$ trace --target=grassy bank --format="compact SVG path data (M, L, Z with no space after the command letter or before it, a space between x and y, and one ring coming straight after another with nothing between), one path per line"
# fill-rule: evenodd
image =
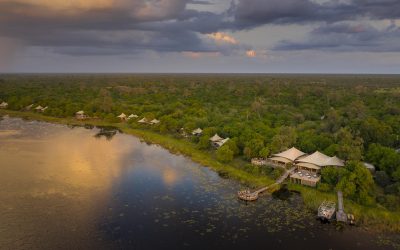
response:
M168 135L162 135L149 130L144 130L131 128L125 123L112 123L99 120L87 120L83 122L72 118L58 118L46 116L39 113L24 112L4 110L0 110L0 114L7 114L11 116L43 121L54 123L72 125L80 125L109 126L115 127L127 134L130 134L141 138L148 143L158 144L172 153L185 155L189 157L194 161L202 165L212 169L226 177L231 178L251 187L257 187L269 185L275 181L266 176L256 176L229 164L222 164L215 159L212 154L197 149L194 144L186 140L180 140Z
M272 184L275 181L266 176L256 176L237 167L240 163L227 164L223 164L217 161L213 155L208 152L202 151L196 148L196 145L186 140L181 140L168 135L162 135L152 131L130 128L126 123L111 123L100 120L89 120L82 122L78 121L73 118L58 118L45 116L37 113L0 110L0 115L7 114L11 116L20 117L28 119L39 120L53 123L73 125L83 125L88 124L96 126L112 126L116 127L125 133L133 135L141 138L147 142L160 145L173 153L182 154L189 157L194 161L202 165L212 169L224 176L234 179L252 187L259 187ZM359 224L376 231L383 231L400 232L400 213L389 211L382 207L377 205L369 207L357 204L349 200L345 200L345 208L348 213L354 214ZM312 211L316 211L321 202L325 200L329 200L336 201L336 193L323 193L314 188L310 188L289 183L288 187L292 190L300 192L304 200L305 205Z

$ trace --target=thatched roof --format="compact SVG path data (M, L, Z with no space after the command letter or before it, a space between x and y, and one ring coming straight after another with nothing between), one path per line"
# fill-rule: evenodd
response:
M330 157L318 151L316 151L316 152L312 154L305 157L299 158L296 162L302 163L306 163L315 165L320 167L325 166L344 166L344 162L340 159L335 156L334 157Z
M210 141L214 142L218 142L223 140L223 138L222 138L217 134L216 134L208 140L210 140Z
M306 154L306 153L303 152L294 147L291 148L283 152L276 154L272 155L275 157L279 157L284 158L292 162L293 162L300 157Z

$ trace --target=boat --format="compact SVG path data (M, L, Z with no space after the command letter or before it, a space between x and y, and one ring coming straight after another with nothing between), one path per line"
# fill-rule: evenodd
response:
M347 220L350 225L355 225L355 218L353 214L347 214Z
M323 221L331 221L333 218L335 214L336 208L336 204L333 202L325 201L319 206L318 211L318 219L322 220Z

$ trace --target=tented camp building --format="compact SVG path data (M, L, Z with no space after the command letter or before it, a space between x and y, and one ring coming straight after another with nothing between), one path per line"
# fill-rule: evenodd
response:
M200 128L198 128L192 131L192 135L197 136L201 136L203 132L204 131Z
M148 123L148 121L145 117L141 119L137 122L140 123L144 124Z
M331 166L340 167L344 167L344 161L335 156L331 157L317 151L310 155L302 156L295 160L297 169L290 175L291 182L309 186L315 187L321 178L319 174L321 168Z
M152 119L154 120L151 120L149 124L153 125L161 123L160 122L160 121L156 119Z
M333 166L339 167L343 167L344 165L344 161L335 156L334 157L330 157L318 151L316 151L316 152L310 155L298 158L296 161L296 166L300 169L306 170L312 172L318 173L322 167Z
M85 120L87 117L85 113L83 113L85 112L81 110L81 111L76 112L75 116L77 120Z
M128 116L128 120L135 118L138 118L138 115L132 114Z
M117 117L121 119L121 121L126 121L127 120L127 116L123 113L122 113Z
M268 158L268 161L276 164L285 165L290 164L288 163L294 164L297 158L301 157L307 154L303 152L294 147L291 148L281 153L280 153L272 155L272 157Z
M3 101L0 105L0 108L3 108L4 109L8 107L8 103Z
M210 140L212 145L217 148L218 148L224 145L230 138L225 138L225 139L221 137L217 134L214 135L214 136L209 139Z

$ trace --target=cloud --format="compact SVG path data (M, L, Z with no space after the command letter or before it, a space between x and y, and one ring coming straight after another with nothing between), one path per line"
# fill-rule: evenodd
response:
M204 57L217 57L221 55L221 53L217 52L200 52L186 51L182 51L184 52L180 52L186 57L188 57L194 59L198 59Z
M275 50L320 50L331 51L352 52L356 51L373 52L400 52L400 28L393 22L389 25L383 28L379 29L367 24L359 23L356 24L343 22L345 23L328 24L324 24L313 30L306 40L302 41L281 41L275 48Z
M257 55L256 51L254 50L250 50L246 51L246 56L252 58L256 57Z
M216 41L217 42L222 42L232 44L238 44L238 42L231 36L225 33L221 32L216 32L214 33L208 34L207 36L212 39Z
M230 11L235 17L236 27L243 28L249 28L267 24L293 24L319 22L333 23L343 21L356 20L362 18L374 20L391 19L400 18L400 1L396 0L349 0L345 1L331 0L324 1L302 0L238 0L238 2L233 2Z
M13 64L13 60L16 54L21 50L22 46L23 45L19 42L14 40L15 39L4 38L0 37L0 72L4 72L6 70Z

